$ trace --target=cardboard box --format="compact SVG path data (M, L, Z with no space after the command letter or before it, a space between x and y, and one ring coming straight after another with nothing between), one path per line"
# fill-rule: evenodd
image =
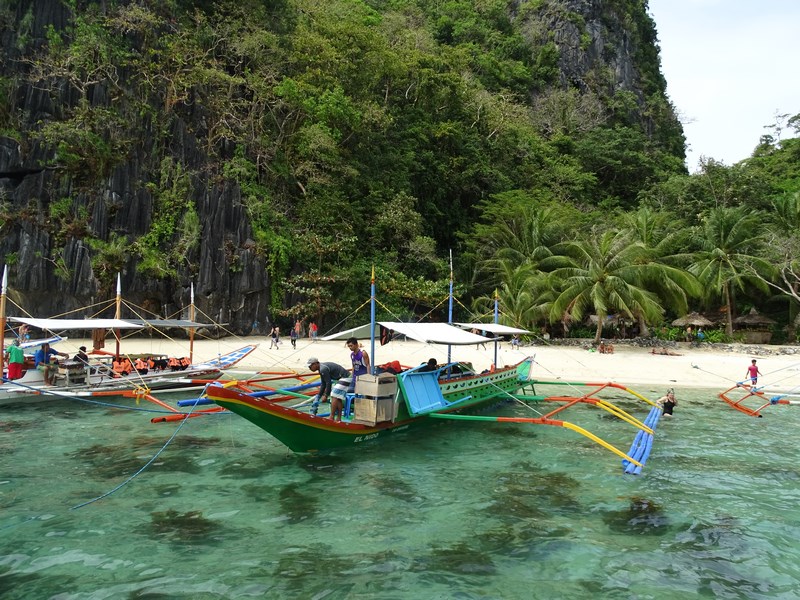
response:
M381 422L394 420L396 408L394 397L380 398L360 397L356 397L354 407L354 415L351 422L372 425Z
M397 390L397 379L395 375L390 374L370 375L366 374L358 377L355 389L356 394L378 398L376 397L394 396Z

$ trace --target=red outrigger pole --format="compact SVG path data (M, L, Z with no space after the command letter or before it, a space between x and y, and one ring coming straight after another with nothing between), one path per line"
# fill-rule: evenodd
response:
M720 393L718 396L732 407L748 416L762 418L761 411L765 408L772 405L795 405L800 404L800 401L788 400L779 396L769 397L757 388L747 386L738 384ZM752 408L744 404L744 400L755 399L760 404L756 408ZM731 395L733 391L744 392L741 398L737 400Z

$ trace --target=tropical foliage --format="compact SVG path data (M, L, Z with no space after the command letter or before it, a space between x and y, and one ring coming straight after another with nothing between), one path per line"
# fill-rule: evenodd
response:
M45 39L32 44L31 14L15 30L10 11L0 18L0 27L16 40L24 68L0 76L0 130L7 137L49 150L47 168L63 175L65 188L83 194L89 205L77 206L62 193L39 222L59 245L50 260L75 236L92 250L92 268L98 278L110 278L120 264L134 264L141 275L173 282L197 272L203 224L198 209L203 183L233 188L247 215L251 247L267 264L273 314L339 322L360 305L369 271L376 264L387 296L384 309L406 319L436 309L449 284L448 252L454 249L456 278L481 311L499 294L507 321L526 327L556 323L574 326L588 315L619 313L637 321L642 331L691 309L724 310L729 328L737 310L756 305L777 314L800 303L799 235L800 139L785 136L798 133L800 118L783 115L746 161L730 166L706 157L695 175L686 173L683 135L660 71L656 28L642 1L598 2L595 15L580 15L560 0L447 0L370 0L70 1L71 18L65 28L48 27ZM109 177L139 160L150 178L141 184L154 199L149 231L135 239L125 230L109 231L101 224ZM27 85L48 95L58 107L33 121L14 109L14 97ZM1 203L0 223L5 228L29 222L37 206L11 209ZM174 148L177 131L196 140L201 157L191 161ZM595 55L632 57L629 74ZM231 248L221 269L240 269L238 249Z

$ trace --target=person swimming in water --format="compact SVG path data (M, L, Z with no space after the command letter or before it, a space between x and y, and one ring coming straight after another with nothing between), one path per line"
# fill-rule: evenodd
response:
M673 416L673 410L677 405L677 401L673 389L669 389L666 394L657 400L657 404L662 408L662 416Z

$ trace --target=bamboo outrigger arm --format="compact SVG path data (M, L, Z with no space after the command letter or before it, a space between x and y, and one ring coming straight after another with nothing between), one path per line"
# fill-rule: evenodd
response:
M762 418L761 410L774 405L800 405L800 401L786 399L787 394L782 394L770 397L768 396L758 388L750 387L738 384L717 395L733 408L749 416ZM746 405L744 401L759 403L755 408ZM732 393L742 393L742 397L737 400Z
M432 413L427 416L435 418L456 420L486 421L516 423L522 423L546 425L564 427L583 435L623 459L639 467L644 465L628 455L611 444L602 439L581 427L567 421L550 419L546 417L538 418L512 417L497 417L440 413ZM643 426L643 428L652 433L649 427Z

